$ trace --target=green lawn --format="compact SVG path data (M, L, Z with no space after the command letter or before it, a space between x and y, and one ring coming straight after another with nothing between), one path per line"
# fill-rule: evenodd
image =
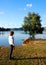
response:
M15 48L12 55L14 58L15 59L9 60L9 47L1 47L0 45L0 65L46 65L46 40L33 40L33 42L30 41L28 44L25 44L21 46L15 46Z

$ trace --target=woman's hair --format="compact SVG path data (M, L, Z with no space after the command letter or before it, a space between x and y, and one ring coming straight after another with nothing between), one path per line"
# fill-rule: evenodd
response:
M10 33L10 35L11 37L14 33L12 30Z

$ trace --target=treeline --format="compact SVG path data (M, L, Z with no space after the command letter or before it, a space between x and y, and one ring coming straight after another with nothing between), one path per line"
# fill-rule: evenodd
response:
M3 28L0 27L0 31L5 31L16 30L23 30L22 26L21 28L5 28L1 27ZM38 30L38 31L42 31L40 30L42 29ZM43 27L42 30L44 29Z
M1 27L3 28L0 27L0 31L10 31L10 28L5 28Z
M15 30L23 30L22 26L21 28L12 28Z
M3 28L0 27L0 31L5 31L16 30L23 30L23 28L5 28L1 27Z

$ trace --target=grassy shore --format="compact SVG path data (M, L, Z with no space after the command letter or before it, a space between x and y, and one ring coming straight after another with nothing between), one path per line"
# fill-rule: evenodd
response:
M33 40L34 39L30 40L29 41L27 44L23 44L22 46L15 46L15 48L12 55L14 58L15 59L9 60L9 45L8 47L2 46L0 46L0 65L46 65L46 40L44 39L39 39L35 40L37 39Z

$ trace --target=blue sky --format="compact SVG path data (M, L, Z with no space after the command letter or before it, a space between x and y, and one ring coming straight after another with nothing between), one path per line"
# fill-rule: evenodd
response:
M25 15L26 17L28 13L29 12L33 13L32 12L38 13L41 17L42 22L41 20L41 22L42 26L46 26L46 0L0 0L0 27L10 28L8 27L13 28L17 27L17 28L22 26Z

